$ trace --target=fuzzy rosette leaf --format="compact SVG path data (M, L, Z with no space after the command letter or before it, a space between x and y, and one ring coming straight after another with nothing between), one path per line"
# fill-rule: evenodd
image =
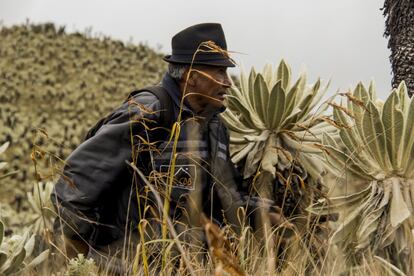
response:
M0 147L0 155L4 153L7 149L9 146L9 142L7 142L3 144ZM7 162L0 162L0 170L6 167L7 166ZM1 174L0 176L1 178Z

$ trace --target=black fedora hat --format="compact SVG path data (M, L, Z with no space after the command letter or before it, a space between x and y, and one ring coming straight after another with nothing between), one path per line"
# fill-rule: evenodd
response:
M172 54L164 57L163 59L169 63L188 64L194 64L215 66L234 67L235 65L231 58L226 54L227 46L224 33L221 25L217 23L202 23L186 28L175 35L172 39ZM222 52L209 49L201 45L207 41L211 41L223 50ZM203 50L194 55L198 48Z

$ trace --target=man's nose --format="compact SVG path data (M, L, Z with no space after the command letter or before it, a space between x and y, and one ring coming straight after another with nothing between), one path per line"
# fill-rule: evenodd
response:
M224 76L223 82L222 82L224 87L228 88L231 87L233 82L232 82L231 78L227 72Z

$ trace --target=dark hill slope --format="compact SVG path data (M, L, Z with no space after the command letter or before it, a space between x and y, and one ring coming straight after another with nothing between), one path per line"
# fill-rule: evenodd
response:
M85 133L97 120L101 116L109 112L121 102L131 90L158 82L166 66L160 55L146 46L128 44L105 37L90 37L80 33L66 33L63 27L57 28L52 24L32 25L28 24L17 26L0 28L0 144L10 140L11 146L4 158L9 162L9 171L18 170L20 172L11 178L1 180L0 189L16 184L33 180L33 167L30 157L34 135L34 129L41 128L47 132L49 138L39 136L34 140L45 148L63 159L82 140ZM49 173L44 170L43 175ZM51 168L50 164L45 167Z

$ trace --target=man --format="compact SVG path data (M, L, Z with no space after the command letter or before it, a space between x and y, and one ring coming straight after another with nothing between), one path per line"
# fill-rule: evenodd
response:
M136 171L142 171L169 208L170 219L174 221L178 230L184 232L190 228L200 227L199 219L202 212L218 223L225 221L237 230L240 225L237 210L245 205L239 186L238 175L230 159L228 133L218 116L224 109L225 92L232 84L227 72L227 67L234 67L233 61L229 58L224 33L220 24L206 23L192 26L176 34L172 39L172 54L164 58L169 67L160 84L132 94L129 99L95 127L88 135L87 139L69 156L62 176L56 184L51 197L60 215L55 224L64 236L69 256L73 256L77 252L87 254L96 253L100 256L126 250L127 244L143 239L154 239L160 236L163 213L147 183ZM143 221L147 222L144 234L139 231ZM178 120L179 127L172 124ZM173 135L167 130L174 129Z
M134 232L142 218L162 218L154 199L143 181L128 163L132 162L153 182L162 196L170 182L167 174L173 170L174 179L170 198L171 219L180 219L194 209L188 201L198 199L199 212L203 211L218 221L223 221L222 207L229 216L226 220L236 225L237 208L243 205L235 179L237 175L229 158L228 145L228 137L225 127L217 115L225 109L223 103L227 88L232 85L226 70L235 65L225 52L227 48L223 31L220 24L207 23L193 26L178 33L172 40L172 54L163 59L169 63L169 69L163 78L160 86L171 102L172 111L162 110L159 98L150 91L142 91L134 95L126 102L112 113L68 158L62 177L56 184L52 199L60 215L57 224L61 224L61 230L65 236L68 251L76 251L86 254L89 250L88 244L95 249L100 249L120 240L124 240L127 234ZM171 163L174 146L174 138L169 144L170 134L159 131L159 126L166 126L161 120L171 120L171 115L174 122L179 119L180 131L176 146L177 158L173 167ZM146 206L151 206L151 210L143 212ZM219 197L220 202L212 201Z

